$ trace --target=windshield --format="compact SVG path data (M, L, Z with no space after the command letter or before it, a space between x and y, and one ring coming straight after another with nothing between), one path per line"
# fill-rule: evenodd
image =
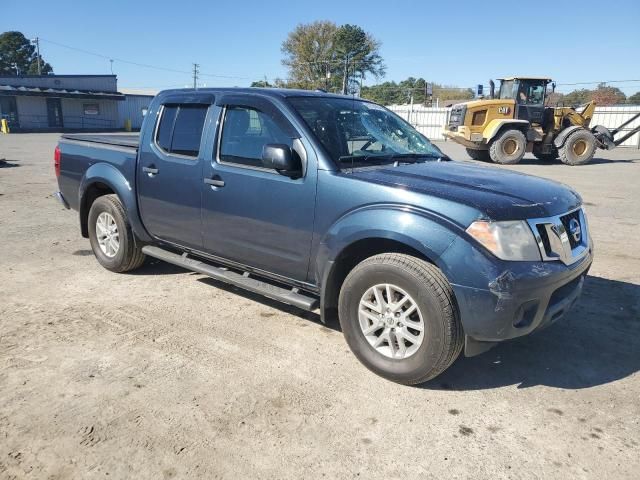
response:
M289 101L298 112L322 144L339 168L347 168L362 167L400 162L413 162L437 159L443 157L442 152L409 124L388 110L376 104L355 99L319 97L290 97Z

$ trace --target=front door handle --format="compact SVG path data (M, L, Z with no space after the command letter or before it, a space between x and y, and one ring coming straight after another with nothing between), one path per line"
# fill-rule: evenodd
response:
M223 180L218 177L214 178L204 178L204 183L205 183L212 186L219 187L223 187L226 185L225 184L224 180Z
M149 177L152 177L159 173L159 169L151 167L143 167L142 169L144 173L147 173Z

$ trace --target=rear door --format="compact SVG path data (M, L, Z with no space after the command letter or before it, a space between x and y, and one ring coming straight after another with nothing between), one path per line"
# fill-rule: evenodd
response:
M156 238L176 244L197 249L202 249L201 190L203 174L202 135L212 96L202 95L167 97L157 113L157 121L152 135L146 136L141 144L137 175L139 207L142 220L149 233Z
M235 94L223 97L218 103L222 110L212 158L205 164L204 181L214 180L214 185L203 183L203 233L205 250L209 253L246 265L300 281L306 281L314 218L317 171L316 158L311 147L277 106L267 99L250 95ZM287 144L301 160L304 166L303 177L292 178L262 167L261 157L264 144Z

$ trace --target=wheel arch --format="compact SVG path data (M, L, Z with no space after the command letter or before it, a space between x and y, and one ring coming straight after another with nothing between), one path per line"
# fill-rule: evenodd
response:
M567 128L561 131L556 137L553 142L555 147L559 149L563 146L569 136L576 131L584 129L584 127L575 125Z
M347 245L338 253L334 259L328 261L321 284L321 299L320 306L322 323L331 323L337 321L337 309L340 290L346 277L354 267L367 258L382 253L402 253L419 258L432 264L437 265L435 260L436 256L432 251L429 255L423 249L419 249L405 241L394 238L384 237L367 237L355 241Z
M136 195L131 185L121 172L111 165L103 163L97 163L90 167L85 173L80 183L79 214L82 237L88 238L88 217L90 209L95 200L104 195L115 194L123 205L132 229L137 237L144 241L149 241L150 239L139 217L137 208Z
M501 133L508 129L514 129L522 131L525 135L530 126L530 122L525 120L511 119L495 119L490 122L484 130L483 135L486 143L489 143L497 137Z

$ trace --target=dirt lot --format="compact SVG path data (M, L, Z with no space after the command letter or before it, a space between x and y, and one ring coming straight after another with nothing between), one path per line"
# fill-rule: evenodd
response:
M512 169L564 181L583 194L596 244L596 258L580 304L565 320L538 334L503 345L477 358L460 358L449 371L430 383L415 388L396 385L370 374L350 353L338 328L320 325L318 316L280 305L156 261L133 274L113 274L99 267L79 229L76 213L64 210L51 196L56 189L51 157L58 136L53 134L0 136L0 211L0 299L0 478L557 478L639 478L640 451L640 151L625 149L600 154L593 164L581 167L539 163L531 158ZM454 158L467 158L463 150L452 144L441 145Z

